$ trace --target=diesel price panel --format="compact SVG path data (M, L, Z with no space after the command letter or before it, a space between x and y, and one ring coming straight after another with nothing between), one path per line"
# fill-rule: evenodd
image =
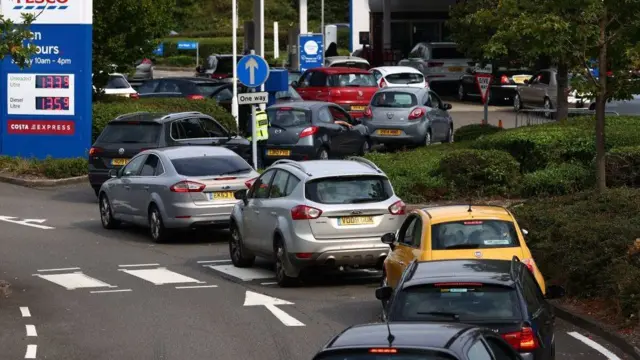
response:
M7 111L9 115L62 115L66 116L75 115L74 99L75 97L74 74L32 74L10 73L7 78L8 82L7 87Z

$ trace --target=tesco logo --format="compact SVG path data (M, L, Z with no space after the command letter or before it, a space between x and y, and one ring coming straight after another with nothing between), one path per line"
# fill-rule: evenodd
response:
M68 2L68 0L15 0L17 4L64 4Z

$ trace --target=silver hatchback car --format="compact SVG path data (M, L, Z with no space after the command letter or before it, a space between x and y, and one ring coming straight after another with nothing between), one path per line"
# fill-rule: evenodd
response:
M149 227L152 238L158 243L169 239L172 229L206 226L228 226L230 212L246 191L246 181L260 175L245 160L227 148L212 146L186 146L146 150L133 157L129 163L118 170L112 169L109 174L111 178L104 182L99 191L100 216L103 227L109 229L116 228L122 221Z
M374 163L362 158L353 158L346 160L319 160L298 162L290 160L279 160L254 181L242 201L235 206L231 215L231 237L229 247L232 262L237 267L251 267L258 256L274 260L277 281L280 286L289 286L295 284L301 270L312 267L336 268L342 266L362 268L381 268L389 250L389 246L380 242L380 237L388 232L395 232L405 219L405 204L396 195L387 177Z

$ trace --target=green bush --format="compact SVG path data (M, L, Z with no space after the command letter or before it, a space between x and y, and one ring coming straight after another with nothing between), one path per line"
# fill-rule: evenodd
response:
M525 174L521 186L521 193L523 197L548 196L565 195L581 191L593 184L593 171L583 165L577 164L566 163L557 165L551 165L545 169Z
M175 55L177 56L161 57L156 59L155 65L160 65L176 67L191 67L195 69L196 65L196 58L194 54L194 56L188 55Z
M517 161L506 152L495 150L487 150L483 151L470 149L461 149L449 152L440 159L438 173L448 184L452 193L459 196L485 196L508 195L521 178Z
M551 283L563 285L566 289L569 296L581 298L599 298L609 302L611 308L619 310L621 317L628 318L633 315L635 319L640 309L640 287L637 280L640 275L640 246L636 240L640 233L640 190L622 188L609 190L601 194L589 192L554 198L528 202L512 209L519 222L520 226L529 230L527 242L539 267L547 280Z
M608 185L616 187L622 186L639 187L640 185L640 146L628 146L626 147L616 148L607 153L605 161L606 165L606 177Z
M466 141L470 141L475 140L482 136L496 133L503 130L503 128L487 124L488 125L480 124L473 124L469 125L463 126L454 131L454 139L459 142Z
M58 179L86 175L88 169L87 158L58 159L48 158L44 160L31 159L16 157L0 156L0 172L8 173L17 176L32 176L43 177L51 179Z
M116 97L112 98L107 97L93 104L93 122L92 137L94 142L108 122L123 114L142 111L155 112L175 112L198 111L211 116L218 121L229 130L236 131L236 124L234 119L229 112L217 105L215 101L211 100L192 100L171 98L141 99L136 100L127 98Z
M203 59L213 54L232 54L232 37L204 38L195 38L173 37L163 39L164 47L164 57L178 56L180 55L191 56L195 57L197 51L193 50L177 50L177 43L180 41L195 41L199 43L199 50L200 58ZM265 51L273 51L273 40L267 38L265 41ZM238 36L237 46L238 52L242 54L243 44L243 38Z

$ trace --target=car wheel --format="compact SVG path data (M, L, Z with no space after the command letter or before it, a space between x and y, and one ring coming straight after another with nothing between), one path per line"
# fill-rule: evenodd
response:
M278 239L275 244L275 265L276 281L280 287L290 287L296 284L298 279L293 277L287 276L285 270L285 266L284 264L287 254L282 240Z
M149 215L148 219L149 223L150 234L154 242L158 243L162 243L167 241L169 236L169 230L165 228L160 211L154 204L149 211Z
M110 207L110 202L107 195L103 194L100 198L99 204L100 208L100 213L102 226L106 229L115 229L120 225L120 221L114 219L111 206Z
M461 83L458 88L458 100L463 101L466 99L466 93L463 85Z
M430 146L432 142L432 137L431 130L429 129L426 134L424 140L424 146Z
M454 135L453 126L450 126L448 132L448 134L446 140L447 143L453 143L454 141Z
M367 139L364 140L360 153L360 155L364 155L370 152L371 150L371 145L369 140Z
M232 262L235 267L243 268L252 267L255 261L255 256L247 256L246 253L239 230L236 224L232 222L231 229L231 237L229 241L229 249L230 255Z
M318 151L317 155L317 159L322 160L328 160L329 158L329 154L327 149L323 147Z
M553 117L553 112L546 110L552 110L553 107L549 98L545 97L543 107L545 109L544 116L549 119Z
M513 100L513 107L515 112L519 112L522 108L522 103L519 94L515 94Z

